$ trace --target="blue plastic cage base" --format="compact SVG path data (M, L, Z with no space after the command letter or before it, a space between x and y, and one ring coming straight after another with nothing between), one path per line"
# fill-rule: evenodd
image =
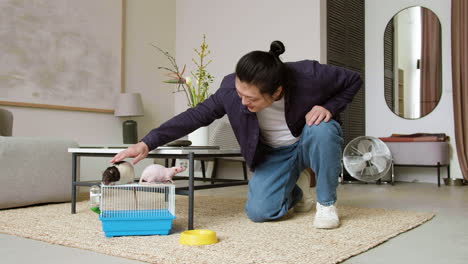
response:
M99 218L102 223L102 228L106 237L123 236L161 235L168 235L172 227L172 222L175 217L167 210L134 210L130 211L106 211L102 212Z

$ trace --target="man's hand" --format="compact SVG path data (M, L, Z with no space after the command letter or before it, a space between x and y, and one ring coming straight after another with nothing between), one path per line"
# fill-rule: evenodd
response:
M323 121L327 122L332 118L332 114L325 108L321 106L317 105L316 105L307 113L305 117L306 119L306 123L310 126L312 126L312 124L318 125Z
M148 146L143 142L139 142L139 143L133 145L115 155L110 162L113 163L121 161L129 157L134 157L134 159L130 162L134 165L140 161L141 160L147 157L149 150Z

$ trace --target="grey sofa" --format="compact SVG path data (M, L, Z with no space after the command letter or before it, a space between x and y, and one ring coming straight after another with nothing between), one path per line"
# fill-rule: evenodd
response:
M67 152L67 148L79 146L74 140L54 138L17 137L11 136L13 118L10 112L4 109L0 109L0 152L0 209L16 207L44 203L69 201L71 196L71 155Z

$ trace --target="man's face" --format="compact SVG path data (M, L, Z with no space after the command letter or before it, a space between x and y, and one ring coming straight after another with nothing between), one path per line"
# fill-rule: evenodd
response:
M282 87L280 86L275 93L273 97L267 94L261 94L260 89L256 86L245 82L241 82L236 76L235 84L237 93L241 99L243 105L247 107L250 112L258 112L262 110L267 107L271 106L274 101L279 95L281 93Z

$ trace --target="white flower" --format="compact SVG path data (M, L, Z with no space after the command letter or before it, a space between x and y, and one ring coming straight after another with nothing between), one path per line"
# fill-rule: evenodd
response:
M188 86L191 86L192 82L192 80L188 75L186 78L185 76L185 81Z

